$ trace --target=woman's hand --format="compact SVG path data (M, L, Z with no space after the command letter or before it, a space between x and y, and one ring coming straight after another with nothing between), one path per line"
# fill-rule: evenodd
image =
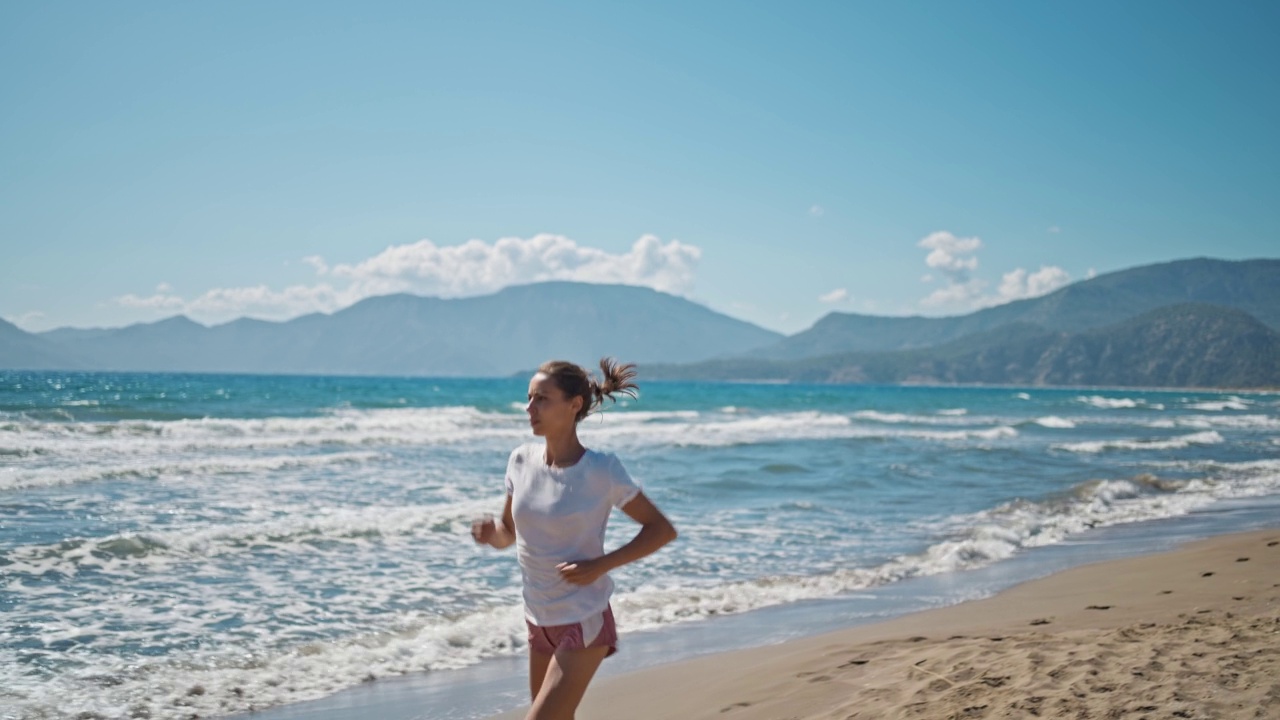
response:
M471 529L471 533L474 540L477 544L491 545L497 530L495 519L490 515L486 515L472 522Z
M471 533L474 540L477 544L488 545L498 549L505 548L516 542L515 525L512 515L512 497L507 495L502 517L497 519L487 513L472 522Z
M571 584L581 586L589 585L608 573L609 567L597 558L596 560L583 560L561 563L556 566L562 579Z

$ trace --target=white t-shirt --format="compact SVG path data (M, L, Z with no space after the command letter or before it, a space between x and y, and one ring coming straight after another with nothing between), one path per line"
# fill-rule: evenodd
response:
M612 508L626 505L641 491L614 454L588 450L576 464L565 469L546 464L544 444L529 443L517 448L510 456L505 482L507 491L512 497L512 514L515 522L517 553L523 576L523 592L526 617L536 626L570 625L606 609L614 584L607 574L588 586L577 586L564 581L555 567L560 563L602 557L605 528Z

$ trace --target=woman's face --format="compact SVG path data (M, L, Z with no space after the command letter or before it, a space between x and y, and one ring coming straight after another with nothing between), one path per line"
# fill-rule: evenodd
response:
M528 392L528 402L526 409L534 435L543 437L560 435L576 426L576 416L581 408L583 401L581 397L566 399L564 393L548 375L537 372L530 381Z

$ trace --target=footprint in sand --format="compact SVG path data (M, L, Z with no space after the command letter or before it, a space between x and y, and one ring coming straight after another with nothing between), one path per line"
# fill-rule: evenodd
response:
M1214 575L1214 572L1209 571L1211 572L1206 572L1202 573L1202 577L1209 577Z
M1051 620L1040 618L1042 619L1038 619L1032 620L1029 624L1033 626L1044 625L1050 624Z
M1093 610L1108 610L1113 607L1110 605L1089 605L1084 609Z
M723 713L729 712L737 708L743 708L752 706L750 702L738 702L726 707L722 708L720 712Z
M1250 560L1250 558L1248 557L1239 557L1241 558L1237 558L1236 562L1246 562Z

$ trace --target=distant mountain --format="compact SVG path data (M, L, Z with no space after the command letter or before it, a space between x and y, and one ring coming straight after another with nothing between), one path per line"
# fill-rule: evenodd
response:
M108 331L63 329L32 336L11 325L0 334L0 367L152 371L469 376L510 375L555 357L589 362L608 354L626 361L689 362L742 353L777 340L782 335L723 315L684 299L641 287L555 282L511 287L488 296L448 300L402 294L370 298L331 315L312 314L281 323L244 319L209 328L182 316Z
M1280 260L1227 261L1195 259L1129 269L1075 283L1048 295L948 318L891 318L832 313L804 332L788 338L671 295L637 287L558 282L511 287L488 296L449 300L400 294L370 298L331 315L313 314L280 323L243 319L209 328L183 317L115 329L62 329L34 335L0 321L0 368L324 374L499 376L525 371L554 356L588 363L605 354L643 364L648 377L724 380L742 379L864 383L943 383L1277 387L1280 352Z
M17 368L37 370L67 369L72 370L87 367L84 362L56 344L45 339L26 332L6 321L0 319L0 368Z
M932 348L876 353L848 353L798 360L728 359L681 366L647 364L641 371L651 379L746 380L853 383L980 384L1261 388L1280 387L1280 333L1240 310L1201 304L1183 304L1160 308L1111 326L1074 333L1048 330L1030 323L1014 323Z
M1280 260L1268 259L1237 261L1190 259L1123 270L1074 283L1042 297L1012 302L962 316L938 318L910 317L883 317L831 312L809 329L751 353L752 358L794 359L846 352L868 352L930 347L1016 323L1034 324L1048 330L1072 332L1111 325L1161 307L1189 302L1210 304L1243 310L1271 328L1280 330Z

